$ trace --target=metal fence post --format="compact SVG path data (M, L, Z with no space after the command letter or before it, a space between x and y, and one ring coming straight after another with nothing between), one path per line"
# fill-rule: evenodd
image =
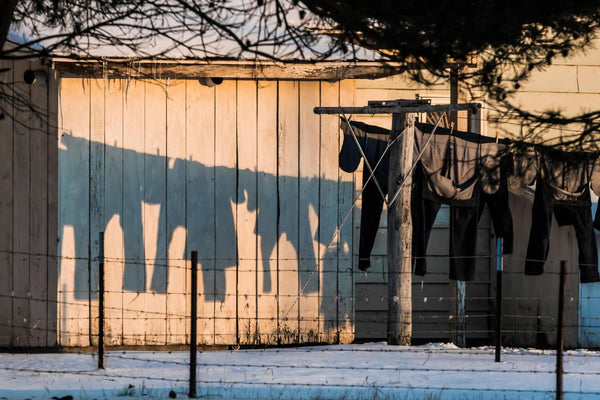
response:
M564 339L564 322L565 316L564 314L565 302L566 282L567 260L562 260L560 267L559 303L558 310L557 333L556 365L556 400L563 400L563 361Z
M495 362L501 362L501 346L502 324L502 298L503 252L503 238L499 237L497 240L497 254L496 261L497 265L496 276L496 339L495 358Z
M196 381L197 359L197 303L198 289L197 285L198 251L191 251L191 313L190 336L190 361L189 384L189 397L196 398Z
M104 306L105 284L104 245L104 232L100 232L99 235L99 304L98 349L98 369L104 369Z
M456 281L456 344L458 347L465 348L466 346L466 281Z

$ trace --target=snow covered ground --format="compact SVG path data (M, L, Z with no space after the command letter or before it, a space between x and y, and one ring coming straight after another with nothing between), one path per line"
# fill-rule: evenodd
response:
M554 352L528 349L504 349L501 363L495 363L493 348L458 349L453 345L441 344L407 347L388 346L384 343L250 350L202 352L198 354L198 397L205 399L489 399L553 399L556 382ZM0 354L0 399L45 399L71 396L75 399L160 398L188 398L188 354L184 352L169 352L113 351L106 354L106 371L96 371L97 360L94 354ZM600 352L577 350L565 352L564 399L600 399Z

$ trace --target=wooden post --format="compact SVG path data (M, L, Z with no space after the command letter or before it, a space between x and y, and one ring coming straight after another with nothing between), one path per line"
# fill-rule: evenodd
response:
M454 313L455 319L456 334L454 341L458 347L466 347L466 306L465 302L466 298L466 282L460 281L450 282L450 291L451 295L454 299L450 301L451 307L451 314ZM461 89L461 83L458 78L461 67L457 65L451 67L450 78L450 105L456 105L466 100L465 91ZM458 111L451 111L449 120L456 130L464 130L468 129L467 119L459 119ZM473 115L469 115L469 122L473 122ZM480 129L472 131L480 133Z
M449 81L450 85L450 104L453 105L458 104L459 92L459 86L458 75L459 69L455 66L451 68ZM449 113L449 122L453 125L455 129L458 129L458 111L454 111Z
M389 198L392 199L402 184L400 191L393 204L389 205L387 226L388 232L388 318L387 331L388 345L410 345L412 333L412 257L411 251L412 241L411 197L412 177L407 173L411 170L413 159L415 114L411 113L393 113L392 130L390 140L393 140L404 131L403 136L390 148L390 159L388 185Z

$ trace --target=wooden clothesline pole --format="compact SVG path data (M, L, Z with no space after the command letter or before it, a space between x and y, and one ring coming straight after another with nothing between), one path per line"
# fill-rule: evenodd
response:
M389 204L387 225L388 281L388 304L387 341L389 345L410 345L412 336L412 227L411 204L412 177L410 173L413 160L415 113L394 113L392 119L392 128L390 136L391 145L388 179L388 193L396 193L400 190L393 204ZM405 132L400 139L394 141L403 131Z
M470 110L474 112L481 107L481 103L469 103L442 105L430 105L427 100L404 100L403 103L398 103L399 100L392 101L370 102L368 106L360 107L315 107L313 111L317 114L327 114L331 115L344 114L369 114L373 115L380 114L396 114L419 113L444 112L466 111Z
M388 211L387 235L388 239L388 325L388 344L403 345L410 345L412 333L412 251L411 185L409 173L413 162L414 134L412 134L417 113L467 111L471 111L475 114L482 106L478 103L470 103L443 105L431 105L429 100L394 100L392 101L370 101L366 107L316 107L313 111L317 114L341 115L360 114L392 114L392 126L390 142L407 128L407 133L398 141L393 142L390 151L388 183L388 193L396 193L399 185L406 180L398 196Z

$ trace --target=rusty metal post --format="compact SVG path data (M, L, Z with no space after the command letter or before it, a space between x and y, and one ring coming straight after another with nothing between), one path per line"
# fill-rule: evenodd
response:
M99 235L99 303L98 342L98 369L104 369L104 324L105 314L104 310L105 296L105 274L104 251L104 232L100 232Z
M495 327L496 333L495 362L501 362L501 346L502 324L502 296L503 252L503 238L499 238L497 238L497 255L496 259L497 263L496 276L496 325Z
M563 361L564 339L564 321L565 317L564 313L565 303L567 263L567 260L562 260L560 267L559 301L558 311L557 332L556 363L556 400L563 400Z
M198 287L197 283L198 259L198 251L191 251L191 306L190 341L190 360L189 383L189 397L196 398L196 381L197 359L197 305Z

